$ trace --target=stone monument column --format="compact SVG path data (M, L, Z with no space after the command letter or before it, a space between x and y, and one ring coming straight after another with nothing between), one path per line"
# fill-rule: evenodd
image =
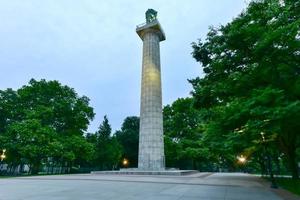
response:
M165 170L164 142L163 135L162 97L161 80L160 51L159 43L165 39L165 35L156 17L157 12L152 9L148 9L146 13L146 23L141 25L137 26L136 31L143 42L142 76L141 96L140 113L139 151L138 162L138 169L141 170L148 171Z

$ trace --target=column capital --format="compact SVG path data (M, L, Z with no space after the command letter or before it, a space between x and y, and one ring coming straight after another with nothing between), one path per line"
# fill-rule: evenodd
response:
M156 33L159 37L160 41L164 41L166 38L163 30L160 24L157 19L149 23L145 23L137 26L136 29L136 31L140 38L143 40L144 35L147 33L152 32Z

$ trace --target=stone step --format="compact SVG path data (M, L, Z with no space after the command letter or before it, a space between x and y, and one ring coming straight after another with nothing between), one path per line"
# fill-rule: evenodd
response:
M148 171L130 170L123 170L117 171L118 170L114 171L92 171L91 174L103 174L116 175L120 174L121 175L163 175L178 176L182 176L189 175L197 173L200 173L196 170L172 170L152 171Z

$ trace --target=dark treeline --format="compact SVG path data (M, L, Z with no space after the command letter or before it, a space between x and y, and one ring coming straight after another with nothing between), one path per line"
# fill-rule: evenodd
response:
M193 87L190 98L180 98L163 108L166 168L195 169L202 171L246 171L266 174L270 172L270 166L276 174L290 174L295 178L299 178L300 140L300 26L300 0L258 0L250 3L247 9L229 23L218 27L211 27L205 39L192 44L193 50L192 55L201 65L205 76L188 80ZM110 170L125 167L137 167L138 149L139 118L134 116L125 118L121 129L113 133L106 115L95 133L86 133L89 122L94 116L93 108L89 104L89 98L78 96L72 87L63 86L57 81L31 80L29 84L15 91L11 89L0 91L0 149L6 149L6 159L2 162L8 165L6 171L15 172L17 168L22 171L27 166L30 173L35 174L39 172L52 173L87 172L91 170ZM126 164L122 162L125 158L128 162Z

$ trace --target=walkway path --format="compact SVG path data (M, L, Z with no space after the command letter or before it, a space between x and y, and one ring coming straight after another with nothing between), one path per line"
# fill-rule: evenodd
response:
M262 184L259 178L250 175L237 173L199 173L188 176L177 177L173 176L144 176L122 175L89 175L91 174L77 175L41 176L0 179L0 200L97 200L190 200L268 200L281 200L281 198L272 192Z

